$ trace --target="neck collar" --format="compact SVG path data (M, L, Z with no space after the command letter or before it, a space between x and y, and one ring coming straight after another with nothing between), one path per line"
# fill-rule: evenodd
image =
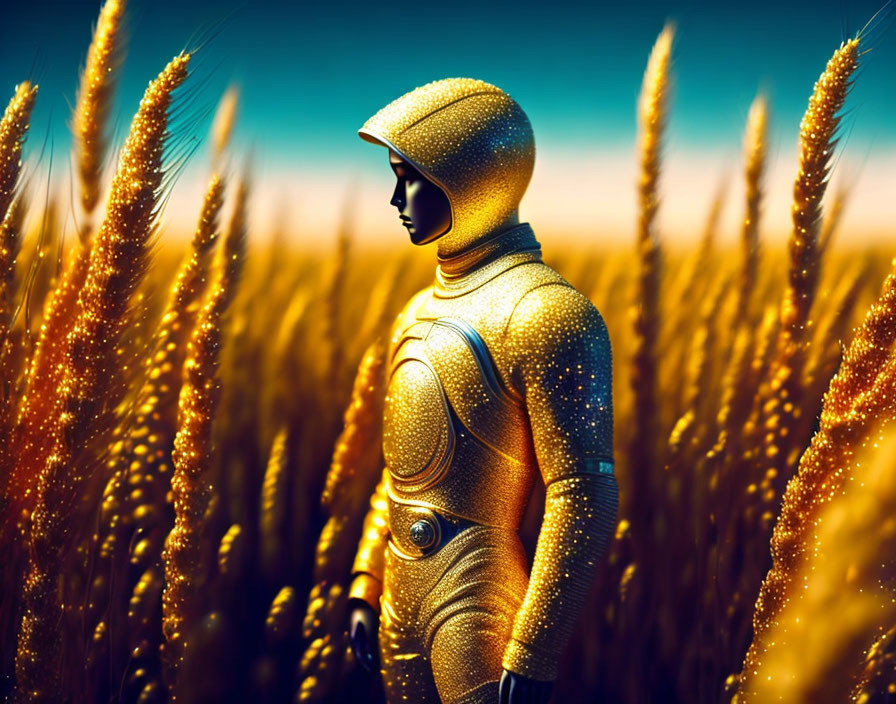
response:
M522 263L541 260L541 248L529 223L524 222L477 243L466 249L450 256L438 256L438 265L436 271L436 283L443 292L459 294L473 289L510 267Z

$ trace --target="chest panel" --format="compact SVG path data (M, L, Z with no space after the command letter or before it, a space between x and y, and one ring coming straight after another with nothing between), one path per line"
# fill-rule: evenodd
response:
M437 484L447 471L458 444L474 442L506 461L521 462L528 442L527 422L521 401L502 384L490 352L481 335L467 322L459 318L443 318L416 321L396 341L391 363L384 418L384 454L396 489L408 493L420 492Z
M412 489L420 490L437 481L449 464L455 441L454 427L450 417L448 402L438 377L425 355L420 340L412 340L407 343L402 357L395 366L392 372L385 401L383 447L386 461L397 484Z

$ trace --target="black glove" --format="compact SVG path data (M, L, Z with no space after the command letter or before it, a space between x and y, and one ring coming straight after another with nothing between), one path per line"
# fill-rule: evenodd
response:
M365 670L372 673L379 671L378 638L378 631L379 619L378 615L372 607L364 601L357 599L351 602L349 631L351 647L354 655Z
M505 669L502 675L499 686L499 704L545 704L549 701L553 685L552 682L541 681L535 680Z

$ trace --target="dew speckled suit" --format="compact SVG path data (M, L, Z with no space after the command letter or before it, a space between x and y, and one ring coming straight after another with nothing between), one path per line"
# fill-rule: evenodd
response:
M496 702L502 667L537 680L554 680L562 653L578 618L597 563L616 524L617 486L613 472L611 348L605 324L593 304L541 260L541 249L529 224L498 228L517 207L530 179L535 156L531 127L524 113L506 93L487 83L470 79L445 79L414 89L379 111L359 130L363 139L390 147L445 191L452 206L451 228L438 240L440 256L434 283L412 297L393 324L388 354L388 381L383 420L384 475L373 496L354 564L350 597L363 599L380 612L379 646L388 702ZM546 506L531 573L517 532L538 472L546 484Z

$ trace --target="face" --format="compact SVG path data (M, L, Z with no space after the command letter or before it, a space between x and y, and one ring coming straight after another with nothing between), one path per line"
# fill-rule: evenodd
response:
M399 218L408 230L412 243L419 245L431 242L447 232L451 225L451 211L449 199L442 189L424 176L420 172L390 149L389 154L390 164L398 180L390 203L399 210Z

